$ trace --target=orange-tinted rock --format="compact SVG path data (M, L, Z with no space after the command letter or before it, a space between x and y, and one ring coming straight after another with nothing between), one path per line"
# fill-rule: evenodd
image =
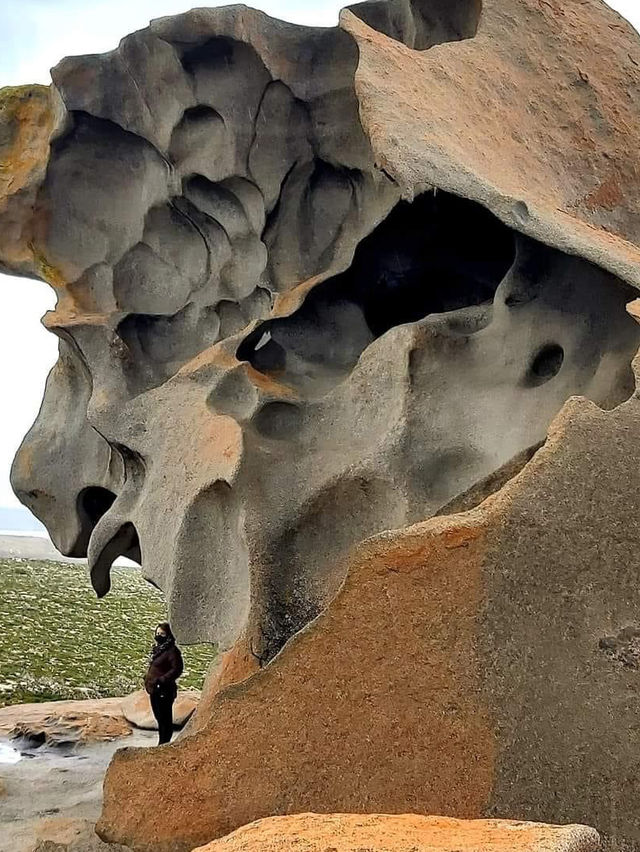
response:
M640 322L640 299L635 299L627 305L627 311L635 320Z
M303 814L294 816L269 818L251 824L194 852L329 852L455 852L595 852L601 844L596 830L580 825L556 826L533 823L493 820L470 821L413 815Z
M0 89L0 122L3 132L0 141L0 214L4 225L0 232L0 269L27 274L38 274L47 279L45 264L34 254L31 244L33 236L33 223L30 218L38 189L44 177L49 156L49 143L58 121L55 95L49 87L34 85Z
M104 811L98 830L107 840L131 845L137 850L186 850L263 816L312 810L359 811L367 801L376 810L421 810L478 816L489 797L496 753L474 661L474 625L481 595L477 565L485 548L483 525L470 522L450 532L448 518L425 537L407 533L397 539L388 569L385 542L362 549L343 590L326 615L293 640L268 668L216 695L206 727L168 749L155 749L153 755L127 749L119 752L106 777ZM434 638L426 612L437 610L444 635ZM166 804L161 813L151 811L142 804L157 793ZM160 792L159 771L181 781ZM425 712L424 695L437 684L431 713ZM430 555L442 561L437 575L426 568ZM460 783L470 765L474 768L473 783ZM464 585L458 578L464 563L470 566ZM456 613L455 622L444 623L445 613ZM431 777L424 777L427 759Z
M463 41L450 41L429 50L414 50L364 24L348 11L342 12L341 25L357 39L359 53L356 86L362 120L379 162L410 197L432 185L481 202L511 226L546 243L583 256L640 285L640 250L638 245L640 196L636 190L640 177L636 152L640 126L639 94L640 42L634 28L599 0L563 3L558 0L483 0L482 4L469 1L458 7L480 11L476 35ZM416 4L428 19L432 3Z
M215 8L157 21L108 54L69 58L56 67L50 97L59 100L63 120L34 204L26 208L25 228L33 230L33 273L52 282L60 299L45 323L62 338L60 361L51 375L41 416L18 452L11 480L18 496L42 519L62 552L88 557L95 591L106 595L114 556L144 557L145 576L165 591L180 640L214 642L225 653L245 635L262 665L327 605L344 579L338 568L350 547L373 534L424 519L540 441L566 398L580 392L611 408L629 396L629 364L640 337L623 308L630 284L638 283L636 136L637 39L612 11L593 0L563 10L530 0L393 0L358 5L327 31L282 24L246 7ZM555 344L548 382L526 384L527 370L547 343ZM214 46L235 59L210 70L220 57Z
M90 820L55 817L48 817L25 825L11 834L7 848L7 852L127 852L124 847L104 844L95 833L95 826ZM0 827L0 844L2 841L2 831Z
M158 725L152 711L148 694L144 690L140 690L122 700L122 712L125 719L135 727L146 730L158 730ZM179 691L173 706L173 718L175 727L182 728L193 714L197 707L200 696L198 691Z
M241 683L246 680L260 669L259 661L251 652L247 639L244 635L233 648L219 657L208 674L203 687L202 694L188 728L184 733L190 735L205 727L210 716L212 704L220 692L230 685Z
M11 737L24 737L39 743L55 744L73 742L87 743L114 740L131 734L131 727L122 714L122 698L108 698L91 700L48 702L25 705L14 705L0 709L0 736Z
M434 519L406 530L383 534L361 545L351 557L347 581L327 611L290 642L268 668L215 696L206 728L168 748L145 751L125 749L117 754L106 776L104 810L98 829L104 837L146 852L182 852L264 816L305 812L422 812L469 818L498 815L559 823L591 823L608 838L640 844L636 802L640 792L640 734L635 723L639 678L600 649L599 640L640 621L635 589L640 557L629 541L640 516L640 496L636 482L640 453L640 404L635 400L608 414L578 399L564 408L546 445L513 481L480 507L464 515ZM166 805L161 814L150 813L144 802L157 795ZM175 781L168 789L161 780L168 775Z
M107 778L102 833L141 850L185 850L262 816L308 810L442 813L459 816L510 816L597 824L616 846L640 846L638 688L633 671L637 625L638 411L629 369L640 333L623 308L640 281L639 44L633 30L597 0L390 0L359 5L328 31L289 27L243 7L203 10L156 22L109 54L64 60L53 73L66 119L35 202L21 208L23 229L1 251L5 265L21 273L25 232L34 232L31 272L52 282L61 296L47 326L61 336L61 358L47 385L45 403L13 467L13 486L67 554L87 555L96 593L108 593L110 566L119 553L144 562L145 576L165 591L179 639L214 642L230 655L210 683L191 736L156 752L119 754ZM519 472L566 401L577 393L615 411L606 415L588 402L569 404L546 448ZM411 525L455 504L471 513ZM472 507L510 478L511 483L479 509Z

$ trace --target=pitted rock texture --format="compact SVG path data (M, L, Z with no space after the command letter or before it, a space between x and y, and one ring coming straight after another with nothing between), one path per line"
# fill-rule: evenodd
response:
M637 398L608 413L585 400L572 400L555 421L547 444L515 479L479 507L462 515L435 518L404 530L381 534L357 547L348 563L346 582L323 614L291 640L270 665L210 697L198 730L166 749L118 751L106 776L99 835L142 852L183 852L265 816L308 812L437 813L460 818L508 817L556 823L590 823L601 833L606 849L640 849L637 802L640 791L639 671L614 663L600 648L600 637L617 636L630 624L640 624L640 607L635 589L640 568L640 493L636 476L640 461L640 403ZM144 808L150 797L163 800L163 813L151 814Z
M260 820L193 852L290 852L324 852L329 848L339 852L519 852L596 852L601 847L597 831L585 826L557 826L501 820L469 821L413 815L407 815L303 814Z
M216 642L226 653L181 744L159 751L164 761L180 753L203 791L168 811L180 818L171 839L138 802L134 827L128 810L150 777L136 770L155 756L119 757L110 775L104 831L142 848L182 848L260 816L315 807L312 792L328 810L403 808L481 816L500 806L548 820L558 808L550 742L533 752L549 731L530 731L508 759L510 739L477 685L492 667L476 648L476 625L485 606L499 632L503 599L516 607L540 567L533 549L519 567L519 577L496 597L464 571L440 618L468 624L460 633L468 660L441 656L426 675L416 648L430 645L419 624L435 604L418 589L404 587L393 631L371 600L349 595L348 553L368 537L457 509L472 509L522 471L539 471L536 454L553 419L575 394L613 412L585 449L607 458L603 435L633 456L634 381L630 365L640 340L632 302L640 285L639 217L640 45L637 34L600 0L564 3L535 0L392 0L359 4L342 13L339 27L322 30L284 24L243 6L198 10L153 22L107 55L66 58L54 71L52 88L3 92L1 116L0 260L5 270L41 277L55 287L59 302L44 324L60 337L60 358L49 377L41 413L17 455L11 476L15 491L46 525L63 553L88 557L97 594L109 593L111 562L121 554L139 561L146 577L165 591L179 640ZM346 597L363 634L369 615L381 631L374 660L345 626L339 652L356 687L352 708L368 707L368 667L389 673L372 687L373 725L386 749L373 749L356 721L335 707L343 684L322 703L313 678L324 679L314 659L299 662L305 678L255 671L271 663L279 673L290 653L301 654ZM598 783L589 763L566 807L570 818L588 822L595 811L616 838L638 841L627 801L618 802L608 770L620 748L621 722L605 722L598 692L596 720L613 738ZM594 511L606 526L619 484L602 473L603 503L581 503L596 463L575 472L571 501L583 520L575 529L567 511L539 506L536 479L527 492L558 540L588 553ZM563 678L566 627L556 622L540 665ZM621 675L597 644L639 619L619 613L588 645L612 679ZM456 694L430 715L411 703L437 685ZM389 757L389 738L406 716L405 739L420 756L405 765L403 744ZM333 735L295 727L322 707ZM449 740L438 738L450 705L463 714ZM246 764L272 735L277 742L252 775ZM269 701L289 711L273 728L262 726ZM344 782L311 772L322 753ZM411 707L390 703L398 717L383 712L391 683ZM633 528L634 485L627 481L623 516ZM233 724L220 709L231 694L239 696ZM274 691L258 705L247 696L267 682ZM158 801L191 789L188 776L174 791L156 790ZM568 712L574 726L558 748L578 737L581 724ZM512 719L520 705L510 693L503 698ZM555 706L547 694L532 724ZM579 616L588 623L603 610L597 604ZM313 740L313 768L299 745ZM278 739L290 730L295 756ZM484 512L490 530L504 521ZM308 689L320 705L299 700ZM128 802L117 799L118 777Z
M483 0L476 36L424 51L410 50L411 35L401 45L387 37L385 25L372 29L345 11L340 24L357 40L359 52L356 86L362 120L379 164L406 193L414 194L434 185L483 203L507 224L526 234L595 262L637 285L640 281L638 234L640 203L635 191L640 175L634 142L640 128L640 40L632 26L599 0L563 3L558 0ZM432 14L445 4L420 0L410 5ZM446 4L453 10L464 7L472 14L478 3Z
M624 309L639 282L637 230L638 39L611 11L595 0L564 10L532 0L461 0L454 3L392 1L360 4L343 13L340 27L323 30L286 25L245 7L202 9L154 22L107 55L67 58L54 71L51 89L5 90L2 100L1 263L9 271L40 276L55 286L59 302L44 322L60 339L60 358L49 378L41 413L16 458L12 479L17 494L44 522L62 553L89 557L95 590L107 594L111 563L122 554L141 562L146 577L164 590L181 641L210 640L229 650L241 637L262 665L330 602L344 578L338 566L350 547L373 533L426 519L542 442L551 419L573 393L612 408L633 393L630 361L640 342L640 330Z

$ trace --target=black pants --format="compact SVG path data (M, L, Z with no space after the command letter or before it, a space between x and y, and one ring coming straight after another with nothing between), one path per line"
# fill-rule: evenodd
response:
M150 697L151 705L154 715L158 723L159 731L159 745L169 743L172 737L173 731L173 704L176 698L177 692L176 683L169 685L162 685L154 689Z

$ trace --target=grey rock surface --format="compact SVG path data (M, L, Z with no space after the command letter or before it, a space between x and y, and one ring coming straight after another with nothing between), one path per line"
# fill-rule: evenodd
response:
M160 21L128 37L111 54L65 59L53 72L46 170L34 168L37 191L22 230L29 231L34 273L56 285L60 300L45 324L60 337L60 358L49 377L41 412L15 460L12 479L17 495L46 525L58 550L72 557L88 557L97 594L108 593L110 565L121 554L141 563L146 577L164 590L181 641L212 641L228 649L245 633L259 659L266 662L333 597L343 578L336 566L351 546L371 534L428 517L544 439L550 421L570 396L578 393L611 408L632 394L631 359L640 342L640 331L624 309L633 292L629 283L612 274L613 261L598 266L505 222L500 210L448 191L426 191L402 201L400 179L391 180L360 121L358 39L340 29L316 30L284 24L245 7L197 10ZM418 5L372 3L354 7L349 29L360 20L422 55L430 44L474 37L478 22L462 3L431 16ZM4 267L24 272L7 250Z
M95 833L95 823L99 814L102 800L102 783L105 770L115 751L126 743L134 743L139 747L153 746L158 738L151 733L135 732L133 736L111 742L77 746L73 752L63 752L55 748L41 748L30 758L25 757L17 764L0 766L0 779L5 788L5 794L0 800L0 852L104 852L120 852L124 847L102 843Z
M593 555L615 524L616 562L637 557L633 474L607 473L607 448L620 468L621 447L630 447L638 399L630 364L640 344L640 328L625 309L640 288L640 40L601 0L562 4L535 0L392 0L359 4L342 13L338 27L322 30L289 25L242 6L198 10L153 22L106 55L66 58L53 70L53 85L0 92L0 263L5 271L42 277L56 289L59 302L44 322L60 339L60 358L49 378L40 414L16 457L11 480L20 499L44 522L62 553L88 558L95 592L106 595L113 559L127 555L166 593L174 629L182 642L210 641L229 651L202 703L213 715L220 690L274 660L264 681L280 696L291 686L280 752L266 739L270 760L282 760L282 782L274 793L274 773L261 774L251 808L308 790L315 766L304 764L301 784L288 763L287 726L307 732L312 713L299 714L311 661L300 660L303 687L286 671L287 647L322 630L322 615L339 605L350 549L364 539L447 512L472 509L498 490L503 504L527 506L511 525L489 513L491 530L506 527L489 572L504 564L507 580L478 604L470 648L478 621L511 627L534 613L554 616L564 597L532 606L526 592L561 553L571 589L574 554L590 554L589 572L600 570ZM591 672L597 703L603 772L580 760L585 744L564 691L561 704L537 687L571 670L571 661L598 649L598 665L612 679L635 671L637 618L626 578L575 616L576 625L599 620L591 646L576 627L580 648L536 636L542 661L529 677L526 636L503 650L504 629L486 630L494 683L485 778L491 796L468 810L486 813L488 800L509 811L596 815L612 845L637 841L633 794L612 792L615 766L634 767L635 755L620 747L632 723L606 724L608 692ZM245 689L234 692L240 707L219 731L196 717L197 733L157 756L129 754L113 762L104 832L148 851L186 849L189 833L230 825L219 791L228 789L227 807L247 813L237 772L254 754L233 753L238 716L261 749L265 737ZM332 740L322 728L317 741L351 769L376 758L369 782L381 806L405 807L418 794L480 796L477 761L469 791L460 777L412 787L413 775L380 779L381 759L354 737L355 721ZM579 424L570 457L571 479L540 480L540 448L552 420L576 394L602 407L601 445ZM142 766L183 756L184 794L173 828L135 805L151 776ZM562 799L552 759L555 748L585 784ZM360 791L356 811L369 803L362 779L340 790L332 776L324 789L333 806ZM401 667L403 618L420 619L430 602L418 614L403 609L386 663ZM352 659L350 685L366 683L371 644ZM412 744L420 724L439 735L420 704L407 719ZM435 613L433 627L456 631L459 610ZM188 784L207 790L218 808L203 809ZM445 694L461 662L441 663ZM621 686L614 693L627 721L633 701ZM561 705L565 735L545 737ZM526 487L504 496L504 485L521 474ZM322 719L339 719L337 689ZM546 507L558 492L561 509L550 524ZM391 703L384 689L370 727ZM473 712L463 721L465 737L483 715ZM599 411L583 400L566 410ZM187 756L199 769L186 778ZM600 462L599 483L587 480Z

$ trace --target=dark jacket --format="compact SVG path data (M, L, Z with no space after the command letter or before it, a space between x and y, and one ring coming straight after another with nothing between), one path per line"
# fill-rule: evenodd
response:
M152 694L157 684L164 686L175 686L175 682L183 674L183 661L181 653L179 649L175 644L171 644L168 648L159 654L150 662L144 681L145 688L148 694Z

